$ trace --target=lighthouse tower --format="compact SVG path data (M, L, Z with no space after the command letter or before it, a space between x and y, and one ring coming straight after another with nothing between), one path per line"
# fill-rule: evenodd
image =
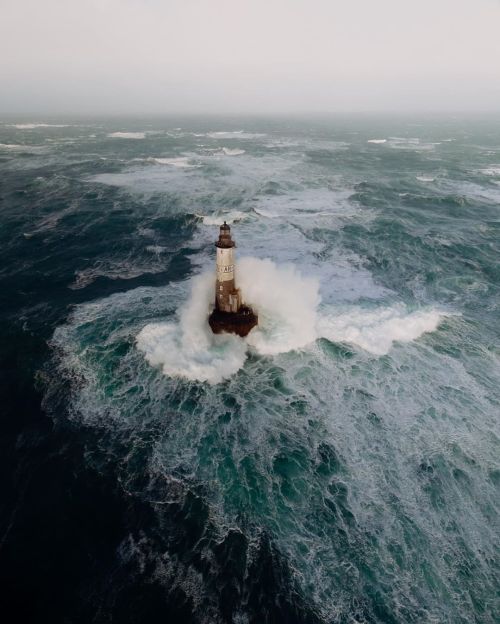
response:
M225 222L220 228L219 240L215 242L216 250L216 299L215 304L217 309L222 312L237 312L241 305L241 295L239 290L235 288L234 265L234 254L235 242L231 239L230 228Z
M258 318L251 307L242 303L241 291L235 286L235 269L234 254L235 242L231 239L230 226L225 222L220 227L219 239L215 242L216 250L216 274L215 297L215 306L208 321L213 333L234 333L242 337L246 336L258 323Z

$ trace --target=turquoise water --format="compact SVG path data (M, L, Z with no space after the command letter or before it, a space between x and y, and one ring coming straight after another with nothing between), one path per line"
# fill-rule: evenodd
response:
M153 616L184 605L176 621L219 622L496 622L498 617L499 369L499 270L500 132L497 120L427 119L191 119L54 121L52 126L13 121L0 127L0 167L2 171L2 279L6 296L5 321L49 342L35 373L45 409L60 430L85 440L82 460L126 500L140 501L148 510L119 539L113 562L123 572L111 584L137 588L155 585L165 601ZM245 297L258 309L262 326L245 341L235 337L212 337L206 323L215 257L213 244L220 221L227 220L238 245L237 279ZM101 603L101 613L116 614L114 605Z

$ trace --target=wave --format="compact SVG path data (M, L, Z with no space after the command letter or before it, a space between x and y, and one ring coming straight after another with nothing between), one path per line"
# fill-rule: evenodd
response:
M282 218L288 219L293 218L295 220L301 218L311 223L319 217L325 217L343 219L355 216L360 217L361 213L358 206L348 200L353 194L353 189L310 189L291 190L285 195L272 195L259 198L259 202L252 210L263 217L275 219ZM366 217L369 211L364 211Z
M495 536L489 520L494 510L497 456L491 431L497 414L490 398L498 386L498 364L488 339L496 326L482 304L495 312L477 270L489 266L495 204L439 202L441 197L464 197L456 185L471 170L475 181L498 195L500 178L480 176L479 168L500 166L497 156L472 153L455 182L437 171L431 152L405 152L406 183L388 164L397 153L387 145L369 145L364 135L353 138L352 157L360 150L368 160L357 174L331 151L315 160L303 154L307 136L314 149L317 135L299 130L300 147L274 152L248 149L280 136L282 125L261 141L199 140L218 151L209 168L185 169L145 161L147 156L191 156L196 163L208 161L193 136L143 150L148 141L135 141L117 166L71 167L66 173L86 179L99 171L122 172L112 182L129 186L126 191L89 187L90 202L95 192L122 203L133 248L103 250L73 268L94 271L80 274L80 287L98 277L94 287L67 296L79 303L60 319L43 379L53 384L46 400L57 418L69 418L95 448L85 459L117 479L125 494L150 503L152 519L138 539L136 560L128 559L126 539L119 548L126 571L149 570L164 592L183 592L197 606L192 618L258 620L267 617L261 580L282 574L279 555L298 581L298 589L328 621L376 621L389 612L398 621L428 619L463 622L475 619L469 596L483 604L494 589ZM236 238L241 255L273 256L258 272L239 264L237 277L247 299L258 308L262 325L246 338L212 335L205 319L213 296L213 241L221 218L242 220ZM433 297L469 311L464 319L447 319L438 304L406 306L406 292L423 302ZM244 544L256 544L260 532L268 533L274 549L264 557L223 536L235 528ZM127 264L164 270L158 277L114 283L109 280L134 275ZM170 526L174 511L181 530L179 540L156 540L155 526ZM206 293L190 306L196 285L186 277L210 268ZM398 261L424 232L429 243L418 247L413 265ZM442 171L457 172L457 147L443 153ZM195 510L194 540L206 536L194 549L182 529ZM395 192L413 188L428 190L428 194L401 203ZM419 206L434 201L440 206L437 222L429 212L423 226ZM124 215L109 209L104 229L121 228ZM228 592L227 567L237 561L238 583ZM222 156L221 146L248 148L245 157ZM259 616L247 611L249 592L257 596ZM200 565L175 567L188 551ZM458 254L466 261L459 282L453 260ZM221 616L213 605L211 592L222 591ZM294 262L296 280L288 280L285 262ZM320 285L307 290L306 275L319 277ZM368 138L392 135L396 130L372 130ZM436 175L436 182L425 186L416 175ZM423 281L430 270L438 274L429 287ZM388 183L395 198L380 192ZM389 160L371 162L374 152ZM479 573L464 578L471 565ZM273 607L277 619L288 617ZM257 217L261 208L271 219ZM171 505L176 495L182 508ZM376 233L386 227L383 241ZM256 564L245 569L245 559Z
M500 176L500 167L498 166L490 166L492 167L485 168L480 170L480 174L481 173L487 176Z
M36 123L22 123L20 124L12 124L12 126L18 129L26 129L47 128L61 128L70 127L70 124L58 124Z
M131 162L143 162L154 163L160 165L166 165L171 166L177 168L198 168L202 166L201 164L193 162L192 158L188 156L182 156L178 157L141 157L133 158Z
M229 156L234 156L243 155L246 151L242 149L234 149L223 147L221 150L224 155Z
M219 226L224 221L230 224L240 221L248 217L247 213L240 211L228 211L230 212L211 215L196 215L202 219L203 224L209 226Z
M216 384L232 376L242 368L249 353L253 351L269 357L306 348L321 337L337 342L353 344L375 355L387 354L395 341L409 342L437 328L444 314L435 310L422 310L410 312L402 305L374 310L365 310L356 306L345 309L337 309L331 306L325 311L319 312L320 296L318 279L304 276L292 265L276 265L273 261L246 257L239 261L237 279L245 298L259 314L259 325L244 339L231 335L213 335L208 325L207 318L213 297L214 279L212 271L193 278L190 298L183 308L178 311L176 321L149 323L138 333L136 340L137 346L151 366L160 366L165 375Z
M500 195L496 188L475 183L464 180L448 180L447 188L449 192L476 201L486 202L496 204L500 203Z
M396 149L408 150L421 151L429 151L434 150L436 145L440 145L440 142L423 142L418 138L414 138L398 137L392 136L394 137L389 137L387 144L389 148Z
M130 139L134 139L136 140L145 138L146 134L145 132L114 132L107 135L109 138Z
M372 354L381 356L387 354L396 342L410 342L415 340L426 333L435 331L442 319L446 316L443 312L433 309L410 311L404 305L400 304L388 307L369 310L354 306L344 309L331 308L330 312L321 316L318 326L318 333L323 337L335 342L347 343L355 345Z
M418 138L393 137L389 137L389 139L371 139L367 140L367 143L374 144L380 144L395 149L402 149L420 151L429 151L434 149L436 145L440 145L440 142L423 142Z
M207 322L207 314L210 302L213 297L213 275L207 274L193 278L191 297L179 315L178 322L165 322L147 324L136 337L137 347L143 352L146 359L152 366L160 366L165 375L173 377L182 377L189 380L206 381L210 383L218 383L234 374L243 364L246 357L246 344L234 336L226 335L216 336L212 334Z
M199 144L198 147L203 148L200 150L202 155L206 156L208 155L212 157L215 156L237 156L242 155L246 153L246 151L242 149L234 148L223 147L219 148L213 148L207 147L203 144Z
M261 138L266 136L265 133L254 133L246 132L242 130L236 131L215 131L206 133L207 137L215 139L246 139L244 140Z
M317 280L301 276L293 266L279 267L270 260L261 260L254 258L241 258L238 267L238 283L246 300L252 304L259 315L260 325L244 340L232 335L213 335L208 325L207 316L213 298L214 282L213 272L206 273L193 279L190 299L180 312L176 322L146 324L137 337L137 345L152 366L161 366L165 375L183 377L189 380L206 381L210 383L218 383L235 374L244 365L249 347L264 355L273 355L304 347L315 339L316 312L319 301L319 284Z
M162 165L169 165L178 168L196 168L202 166L198 164L192 163L190 157L180 157L162 158L152 157L147 159L148 161L156 163Z

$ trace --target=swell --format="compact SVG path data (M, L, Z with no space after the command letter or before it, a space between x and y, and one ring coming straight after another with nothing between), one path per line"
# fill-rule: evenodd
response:
M248 122L244 133L209 120L184 130L159 123L153 135L144 123L67 128L0 129L3 145L30 142L30 153L4 148L2 164L2 304L6 380L12 400L4 430L14 431L6 445L9 517L1 569L9 589L15 580L19 606L35 596L41 612L77 620L184 621L494 622L498 501L498 322L495 219L497 153L491 151L495 135L474 139L473 149L460 141L460 127L445 128L458 141L440 144L442 127L416 130L353 122L344 127L323 123ZM260 304L263 326L252 342L213 342L203 323L211 294L200 296L190 277L212 261L213 227L224 214L237 224L242 253L261 256L240 273L245 293ZM39 420L39 391L45 394L47 446L34 422L15 428L31 409ZM137 349L137 336L156 325L161 335L149 335L145 352ZM142 140L108 138L108 133L145 132ZM366 144L373 137L387 137L386 144Z
M178 366L175 374L149 366L134 344L152 314L165 316L178 333L184 329L197 346L204 325L192 326L200 310L204 315L211 288L198 300L197 286L213 280L199 277L189 303L189 284L179 282L162 289L139 289L77 308L67 324L55 332L53 345L57 352L58 371L50 377L71 379L71 418L81 426L100 432L101 464L108 454L122 466L117 479L127 493L152 502L160 518L180 498L193 490L200 498L208 533L217 533L216 543L233 528L254 544L265 533L284 560L291 576L287 591L308 601L326 622L336 610L342 618L354 612L367 621L378 619L375 596L379 582L357 576L356 570L367 569L367 575L395 573L386 561L388 545L384 539L371 546L364 533L373 520L383 524L391 513L398 514L397 531L404 531L407 512L417 526L410 536L432 550L432 529L406 498L400 480L410 483L430 441L417 439L414 445L403 442L412 417L400 422L402 413L420 414L430 426L428 435L444 435L429 410L445 383L440 362L435 360L428 377L423 364L433 354L427 345L415 343L392 348L381 358L358 346L351 348L320 340L312 343L292 325L287 343L281 326L277 341L273 328L264 328L264 347L272 351L259 355L259 343L238 363L239 369L215 385L194 382L181 367L193 364L189 350L183 354L172 344L164 346L161 356ZM299 283L298 325L302 325L304 311L317 321L318 286L294 271L251 260L253 278L259 265L272 281L273 270L283 289ZM207 593L213 574L213 569L191 590L201 605L214 600ZM382 316L383 323L415 321L404 309L388 310ZM201 346L206 362L220 375L220 363L210 352L220 353L221 345ZM371 472L384 466L384 483L391 483L388 494ZM397 608L398 598L385 597L385 615ZM438 574L434 560L412 561L411 565L428 565ZM144 555L133 539L130 548L140 562ZM377 315L357 321L370 330ZM440 610L427 592L428 608L435 614ZM188 509L179 522L189 524L195 521ZM289 308L290 299L278 297L284 314ZM150 546L146 560L151 562L157 549ZM345 559L355 567L335 569ZM166 482L166 490L155 492L156 484ZM459 397L448 397L460 412ZM464 375L465 394L473 391ZM373 487L369 505L362 502ZM200 559L213 557L210 547ZM482 396L477 397L482 409L487 409ZM343 318L356 322L351 311ZM401 395L401 385L407 385L406 397ZM401 583L396 593L409 591ZM332 398L340 413L331 410ZM306 344L297 348L300 335ZM192 542L183 543L189 553ZM400 611L403 620L411 616Z

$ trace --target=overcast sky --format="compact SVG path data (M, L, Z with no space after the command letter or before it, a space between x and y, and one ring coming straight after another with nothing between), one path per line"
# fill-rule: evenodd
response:
M246 113L380 111L500 111L500 0L252 0L0 0L0 113L162 113L199 112Z

